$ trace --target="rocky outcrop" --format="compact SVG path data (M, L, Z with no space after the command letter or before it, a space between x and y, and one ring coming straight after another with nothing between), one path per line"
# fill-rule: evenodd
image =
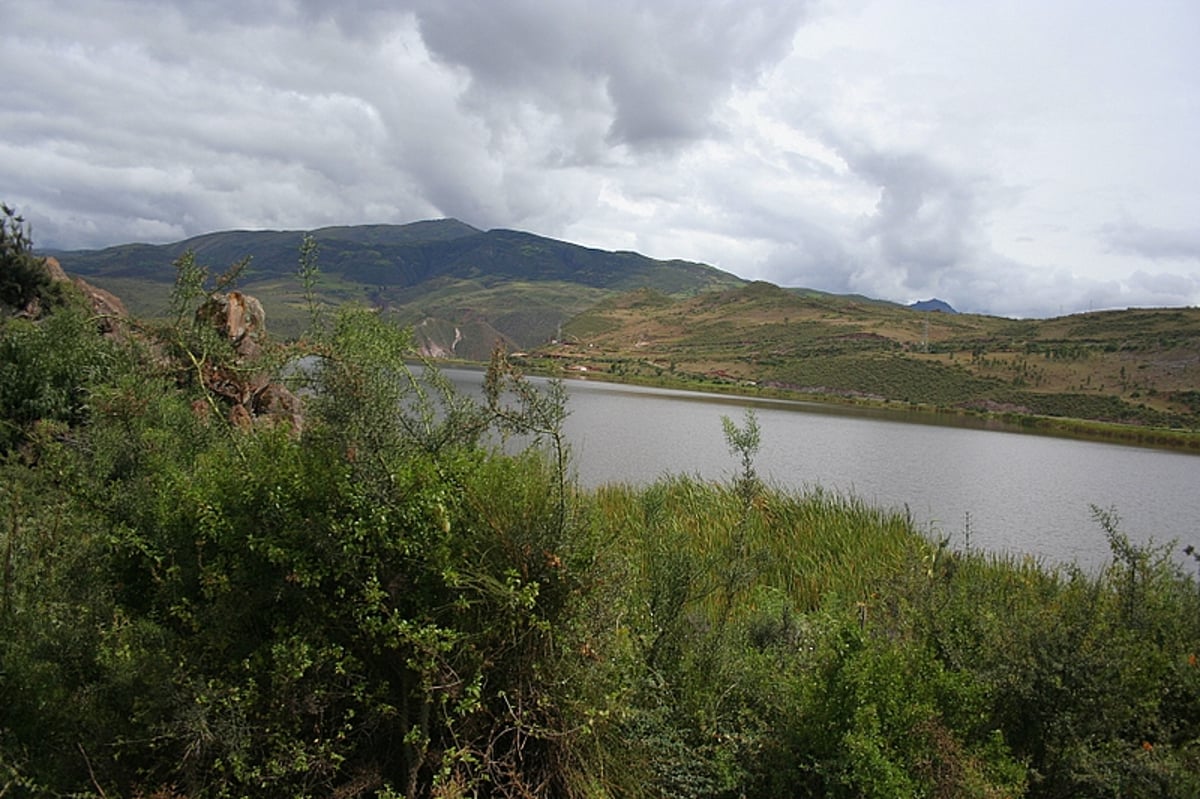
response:
M303 407L300 399L286 387L278 383L268 383L253 395L251 408L256 418L264 418L276 423L287 423L295 433L299 433L303 426Z
M46 272L53 283L70 283L81 295L94 316L98 327L103 334L110 337L121 334L125 331L129 315L122 301L115 295L108 291L93 285L79 277L69 277L55 257L46 257L43 262Z
M297 435L303 426L303 409L301 400L283 384L272 382L259 361L266 342L265 310L258 299L238 291L210 295L194 314L197 322L210 326L232 345L233 357L205 359L201 377L209 397L193 405L194 412L205 417L222 405L231 424L241 428L261 424L286 424ZM42 266L51 284L69 284L80 295L93 316L100 331L110 337L129 335L134 326L122 301L110 292L92 285L81 278L69 276L55 257L42 258ZM37 320L47 311L38 295L19 314ZM164 347L150 336L150 346L160 359L170 359ZM63 302L62 294L54 294L53 303ZM145 334L133 333L144 340Z
M255 298L238 291L212 295L197 311L197 318L209 324L230 341L240 358L253 358L261 352L261 343L265 333L265 312L261 303Z
M81 278L72 278L72 283L82 294L94 314L97 325L103 334L110 337L122 334L125 328L129 315L122 301L115 295L108 291L92 285Z
M255 368L257 358L261 355L266 338L265 312L260 301L239 291L211 295L196 311L196 319L203 324L209 325L230 342L235 353L234 363L210 365L204 377L207 390L224 400L230 407L228 416L231 423L241 429L257 424L287 424L294 434L299 434L303 425L303 408L300 399L285 386L271 381L266 373Z
M44 268L52 282L71 282L71 280L61 266L57 259L53 257L46 257L43 262Z
M238 291L210 295L195 313L196 322L210 326L232 345L233 357L204 359L202 378L208 397L193 404L193 412L206 418L222 406L231 424L240 428L264 424L285 424L297 435L303 427L303 406L301 400L284 385L272 381L258 360L266 342L265 310L258 299ZM69 276L55 257L41 259L41 265L51 284L69 284L81 296L103 334L110 337L131 335L130 317L123 303L117 296L78 277ZM49 311L38 294L18 314L36 320ZM149 343L159 359L170 359L166 348L151 335ZM60 291L45 295L55 304L67 301ZM146 339L145 333L131 333L136 337ZM191 365L185 370L193 375Z

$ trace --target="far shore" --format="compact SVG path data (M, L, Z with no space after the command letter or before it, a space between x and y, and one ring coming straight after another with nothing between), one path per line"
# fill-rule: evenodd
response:
M547 366L545 360L534 358L516 358L531 375L568 380L589 381L701 393L752 402L766 400L824 406L831 409L868 411L901 421L980 428L1112 443L1200 455L1200 430L1157 428L1095 420L940 406L861 396L847 396L830 393L808 393L741 382L720 383L707 380L660 376L615 375L604 371L579 371ZM485 363L452 359L437 359L436 363L477 370L487 369Z

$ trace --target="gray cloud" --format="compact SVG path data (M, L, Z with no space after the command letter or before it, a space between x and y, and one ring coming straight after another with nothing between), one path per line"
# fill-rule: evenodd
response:
M1101 236L1111 250L1118 253L1142 256L1151 259L1174 259L1200 261L1200 228L1176 229L1146 226L1127 220L1103 226Z
M1200 168L1190 154L1200 123L1188 99L1200 91L1189 27L1200 11L1153 0L1132 27L1127 14L1105 6L1068 8L1021 0L1004 13L966 3L953 9L887 0L864 2L663 2L359 0L194 0L45 0L4 4L0 43L0 198L21 207L42 247L100 246L134 240L166 241L221 228L303 227L455 216L480 227L517 227L594 246L706 261L744 276L902 301L939 295L961 309L1035 316L1116 304L1200 304L1194 269L1200 241L1183 223L1200 213ZM1079 67L1060 69L1063 20L1086 12L1090 23L1072 44L1104 80ZM1112 48L1120 30L1120 70Z
M715 107L735 86L751 82L788 52L792 35L803 16L806 3L801 0L698 4L687 2L644 3L633 0L614 0L600 8L587 0L497 3L484 0L449 3L431 2L415 4L422 37L436 58L465 69L471 77L474 103L490 106L529 101L551 114L569 116L602 110L612 116L606 133L609 142L656 150L712 135L716 129Z
M875 201L844 230L822 229L827 245L820 250L834 274L841 277L835 289L905 300L938 296L961 308L973 304L978 309L985 303L977 291L987 285L986 276L1000 268L1015 268L1017 264L997 256L988 242L981 221L988 212L990 186L980 176L936 161L932 155L907 149L880 146L842 135L821 125L821 134L830 148L840 155L848 171L842 182L874 195ZM805 238L814 239L811 230Z

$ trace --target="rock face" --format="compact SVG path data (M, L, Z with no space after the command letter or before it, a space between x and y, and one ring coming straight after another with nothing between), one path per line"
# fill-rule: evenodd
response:
M206 389L230 403L229 420L240 429L259 423L286 424L298 435L303 425L303 410L301 401L284 385L271 382L266 374L254 369L254 359L261 354L266 335L265 311L258 298L235 291L210 296L196 311L196 320L211 326L231 343L236 354L236 362L225 366L212 365L205 375Z
M265 332L265 312L260 302L255 298L237 291L232 291L225 294L212 295L197 311L197 318L210 324L232 343L238 355L244 358L254 357L261 352L261 340Z
M102 333L108 336L115 336L122 332L129 315L122 301L115 295L108 291L92 285L80 277L69 277L56 259L48 256L44 261L44 267L52 282L72 284L80 293L96 318L97 324Z

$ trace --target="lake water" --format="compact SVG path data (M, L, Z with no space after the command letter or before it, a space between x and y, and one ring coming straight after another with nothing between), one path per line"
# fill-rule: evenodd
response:
M722 431L722 415L742 424L745 408L755 409L763 440L755 462L759 475L773 485L793 489L817 486L860 497L875 505L908 511L932 536L949 535L954 546L963 548L969 527L971 547L1033 555L1048 563L1075 563L1092 570L1109 561L1105 535L1092 517L1091 505L1116 509L1131 540L1200 544L1200 456L1127 446L966 427L901 421L884 413L793 402L775 402L574 380L566 381L571 404L566 427L578 479L585 487L611 482L646 483L666 474L691 474L705 479L728 480L739 471L739 460L729 452ZM479 385L479 372L448 370L447 374L462 385Z

